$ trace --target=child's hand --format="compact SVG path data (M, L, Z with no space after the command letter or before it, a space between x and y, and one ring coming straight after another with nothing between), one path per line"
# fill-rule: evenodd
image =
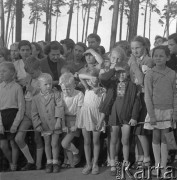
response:
M63 132L69 133L67 132L69 132L68 127L67 128L66 126L62 128Z
M137 120L132 119L129 121L129 125L132 126L136 126L137 124Z
M150 118L150 124L152 125L156 125L157 123L155 118Z
M10 129L10 133L16 133L17 129L17 126L12 125Z
M43 130L42 126L38 126L36 129L36 131L40 132L44 131Z
M73 126L70 128L71 132L75 132L77 130L77 126Z
M4 129L3 125L0 125L0 134L4 134L5 129Z
M102 127L102 123L104 122L98 122L98 124L96 126L96 130L99 131L100 131Z

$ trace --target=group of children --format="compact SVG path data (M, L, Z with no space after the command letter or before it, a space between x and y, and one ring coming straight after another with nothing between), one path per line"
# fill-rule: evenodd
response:
M79 161L79 149L73 144L73 138L78 137L82 134L84 139L84 148L86 164L82 171L83 174L99 174L98 160L100 151L100 134L109 128L107 145L108 153L108 160L111 166L110 171L111 175L116 175L117 171L116 166L116 161L119 161L118 152L120 149L120 142L122 142L123 160L122 167L130 166L129 151L130 153L130 144L129 140L133 129L133 134L136 138L135 153L135 161L134 168L141 165L145 167L151 166L149 142L147 136L152 129L152 145L155 162L155 167L159 164L163 168L161 172L163 174L167 165L168 151L167 142L164 135L172 128L172 121L176 123L177 117L177 101L176 72L166 66L166 62L170 59L170 52L168 47L160 45L154 48L152 54L152 58L148 54L147 45L145 39L140 36L136 36L131 43L131 51L132 53L128 59L124 50L119 45L113 48L108 56L102 56L92 48L88 48L84 54L86 62L86 66L78 72L73 74L67 69L63 70L62 74L59 78L58 84L61 88L61 91L53 87L51 74L41 72L40 66L40 62L36 57L28 55L29 51L27 45L20 48L22 59L21 61L9 62L2 62L0 66L0 77L1 81L0 88L0 146L10 165L10 169L14 171L17 167L18 153L18 146L27 159L28 163L22 170L32 169L35 166L34 161L25 142L26 130L33 125L35 135L36 151L36 169L41 169L41 161L44 148L47 161L46 168L46 173L57 172L60 170L59 158L60 144L64 150L64 164L70 163L70 167L74 167ZM76 80L81 82L85 89L83 92L78 90ZM152 174L157 175L155 170ZM11 149L8 146L10 141ZM59 140L62 135L62 141ZM92 148L93 150L93 159L92 156Z

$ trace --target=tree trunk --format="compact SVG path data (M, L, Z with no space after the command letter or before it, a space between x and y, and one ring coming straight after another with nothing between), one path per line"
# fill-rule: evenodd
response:
M47 1L46 4L47 2L46 15L46 28L45 37L45 41L48 42L49 28L49 10L50 0L45 0Z
M114 45L116 41L117 29L118 20L119 6L120 0L114 0L114 7L112 20L111 33L110 47L110 51Z
M138 19L139 11L139 0L132 0L131 3L130 13L130 17L129 32L129 42L131 42L131 41L137 34Z
M21 41L22 27L22 14L23 0L16 0L16 42L17 42Z
M144 28L143 37L145 37L146 31L146 27L147 13L147 9L149 1L150 0L146 0L145 14L144 17Z
M124 6L124 0L122 0L122 5L120 19L120 27L119 40L123 39L122 38L122 32L123 20Z
M38 11L37 13L36 25L35 30L35 43L36 41L37 32L38 26Z
M59 12L57 11L56 19L55 24L55 42L57 38L57 34L58 22ZM58 8L58 7L57 6L57 8Z
M151 0L150 5L149 19L149 40L151 36L151 23L152 9L152 0Z
M52 10L53 0L51 0L50 5L49 18L49 35L48 33L49 37L48 36L49 43L51 41L52 27L51 28L52 24Z
M32 39L32 43L34 40L35 28L35 24L36 24L34 19L33 28Z
M167 0L167 9L166 22L166 29L167 27L166 31L166 33L167 31L166 36L168 40L169 32L169 12L170 4L170 0Z
M78 36L79 30L79 2L78 0L77 11L77 26L76 39L78 43L78 38L79 34Z
M177 17L176 19L176 34L177 32Z
M0 27L1 32L0 37L0 46L4 46L4 30L5 32L4 27L5 29L4 24L4 13L3 0L1 0L0 5L0 22L1 20L0 24L1 28Z
M12 36L11 34L12 38L11 36L12 40L12 44L14 41L14 21L15 11L15 7L14 10L11 22L12 30Z
M73 12L74 0L72 0L70 7L69 13L68 24L67 29L67 33L66 38L69 38L70 36L71 25Z
M98 3L99 1L98 10L97 8L96 13L95 20L93 33L96 34L97 34L97 33L99 22L101 10L102 5L103 1L104 0L99 0Z
M84 41L84 37L85 27L85 22L87 10L86 6L85 8L85 11L83 19L83 23L82 36L82 43ZM83 7L83 9L84 9L84 8Z
M8 31L9 27L9 23L11 11L12 4L12 0L9 1L8 13L6 26L6 30L5 39L5 44L7 48L8 34L9 29Z
M90 0L89 2L88 11L87 18L86 27L85 38L85 42L86 44L88 30L89 21L90 15L91 4L92 0Z

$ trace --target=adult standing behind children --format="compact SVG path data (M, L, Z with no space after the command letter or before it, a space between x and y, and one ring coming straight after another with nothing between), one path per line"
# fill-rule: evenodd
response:
M44 73L48 73L52 76L53 80L53 84L54 86L58 85L59 78L61 74L61 69L66 63L61 57L61 53L63 50L62 45L61 47L60 43L54 42L50 42L45 48L45 54L48 56L42 60L41 61L41 71Z

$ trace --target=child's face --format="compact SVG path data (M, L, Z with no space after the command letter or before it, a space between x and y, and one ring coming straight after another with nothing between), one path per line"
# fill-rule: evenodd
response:
M109 68L111 65L111 61L108 59L107 58L104 62L104 66Z
M60 57L60 50L54 50L52 48L49 54L49 59L53 62L58 62Z
M158 66L163 66L167 63L165 62L169 60L169 57L166 55L164 50L162 49L156 49L153 56L154 61L157 67Z
M39 51L37 50L35 45L33 44L31 44L32 48L32 54L34 57L38 57Z
M12 80L13 78L14 73L6 66L0 66L0 79L3 81L7 82Z
M93 79L89 80L86 81L89 86L95 88L93 87L98 87L98 81L99 83L98 78L94 77L96 78L91 78Z
M111 66L115 66L117 63L121 61L121 57L120 53L114 50L111 52L110 58Z
M127 73L125 72L121 72L119 75L119 81L121 82L125 80L126 80L127 76Z
M143 55L145 51L145 47L143 46L141 42L136 41L132 41L134 42L131 42L131 47L132 53L135 57L139 58Z
M41 80L39 81L41 92L44 94L49 93L51 91L52 87L52 80Z
M31 48L27 45L23 46L22 45L19 51L20 54L23 60L24 59L25 60L27 58L31 55Z
M168 47L170 51L171 54L176 54L177 56L177 44L173 39L169 39L168 42Z
M86 56L85 57L87 64L95 64L96 62L96 61L93 55L89 53L84 55Z
M70 96L71 97L73 93L75 88L74 84L68 85L67 86L63 84L61 86L62 92L63 92L65 96Z
M12 47L11 45L10 51L11 59L14 59L12 60L16 59L15 60L18 59L19 59L19 55L18 46L14 45Z

